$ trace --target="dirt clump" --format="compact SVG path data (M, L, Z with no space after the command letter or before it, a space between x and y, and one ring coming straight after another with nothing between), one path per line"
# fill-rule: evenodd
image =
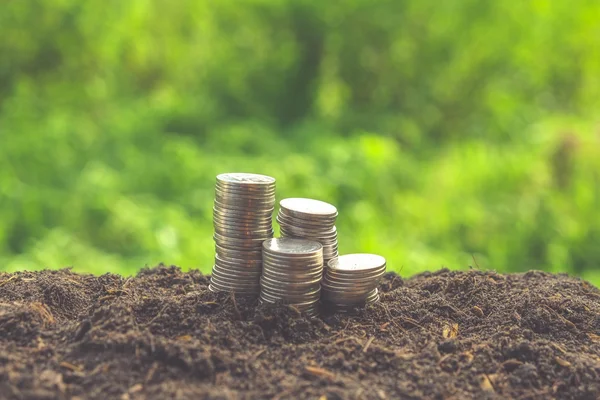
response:
M444 270L422 274L406 280L390 272L381 284L381 302L350 315L336 314L308 320L291 307L259 305L255 299L207 291L209 278L196 271L184 272L175 267L161 266L142 270L135 277L79 275L67 270L34 272L0 273L0 399L130 399L197 398L234 399L238 398L417 399L484 399L507 398L534 399L600 399L600 290L580 279L534 271L507 275L473 270L465 272Z

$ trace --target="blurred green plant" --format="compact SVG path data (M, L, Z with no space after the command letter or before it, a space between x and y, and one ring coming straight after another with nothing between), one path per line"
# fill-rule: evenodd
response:
M600 104L600 6L597 1L483 2L464 0L410 2L401 0L320 2L315 0L295 0L115 1L34 0L4 3L0 20L0 270L34 269L72 265L79 271L132 273L142 265L162 262L210 270L213 249L211 217L214 177L222 171L249 171L269 174L278 178L278 197L316 197L338 205L341 252L372 251L387 256L390 267L405 274L446 266L463 269L469 265L508 271L533 268L576 273L600 284L600 213L600 138L597 115Z

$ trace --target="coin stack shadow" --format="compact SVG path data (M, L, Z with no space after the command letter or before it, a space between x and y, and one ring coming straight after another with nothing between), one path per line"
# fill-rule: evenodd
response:
M350 254L340 256L336 259L331 260L325 268L322 284L322 296L321 300L324 308L331 311L346 312L379 301L378 285L386 270L386 261L384 257L372 254Z
M263 270L260 282L261 286L260 298L261 302L274 303L280 301L286 304L292 305L300 311L309 316L316 316L319 311L318 305L321 291L320 283L323 272L323 247L319 242L300 239L280 238L274 238L264 241L263 246Z
M337 231L335 225L336 218L338 214L336 207L328 203L319 200L300 198L288 198L280 201L280 209L276 219L280 226L281 237L296 238L318 241L323 245L323 249L324 265L326 266L328 262L338 256L338 248Z
M216 254L209 289L213 291L224 291L257 296L260 292L260 279L262 271L262 241L273 237L272 218L275 202L275 179L264 175L237 173L217 175L213 214L214 236Z

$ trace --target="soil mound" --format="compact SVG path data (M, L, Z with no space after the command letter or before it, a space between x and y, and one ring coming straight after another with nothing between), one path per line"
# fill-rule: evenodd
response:
M381 302L351 315L327 315L310 321L288 306L259 306L255 300L207 291L208 277L194 271L184 273L174 266L141 270L136 277L79 275L67 270L34 272L0 273L0 399L100 399L229 398L416 399L514 398L527 399L600 399L600 291L585 281L536 271L507 275L472 270L465 272L443 270L422 274L406 280L390 272L381 285Z

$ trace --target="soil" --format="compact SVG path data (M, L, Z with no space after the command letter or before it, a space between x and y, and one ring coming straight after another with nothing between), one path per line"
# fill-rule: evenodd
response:
M351 315L328 315L310 321L288 306L261 306L255 300L207 291L208 277L196 271L184 273L177 268L161 266L140 271L136 277L79 275L68 270L34 272L0 273L0 399L199 399L206 398L347 399L469 399L517 398L524 399L600 399L600 290L580 279L534 271L508 275L473 270L465 272L443 270L422 274L406 280L390 272L381 284L381 302Z

